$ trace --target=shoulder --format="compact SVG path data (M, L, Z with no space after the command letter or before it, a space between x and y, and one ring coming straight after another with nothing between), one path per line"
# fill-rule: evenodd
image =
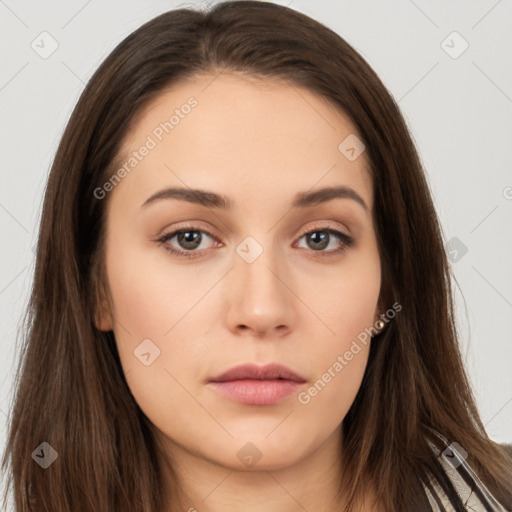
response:
M512 444L503 444L501 445L508 454L510 458L511 462L511 466L512 464Z
M442 451L429 441L430 446L436 454L441 465L454 491L464 504L466 510L477 512L510 512L496 499L467 462L467 452L456 443L447 444L446 448ZM429 482L424 485L425 492L433 512L442 512L452 510L454 506L438 481L433 476L429 474ZM512 445L502 445L510 455L512 465Z

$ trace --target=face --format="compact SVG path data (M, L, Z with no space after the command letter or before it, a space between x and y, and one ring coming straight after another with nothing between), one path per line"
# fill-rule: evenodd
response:
M122 366L134 398L154 426L155 434L168 445L226 467L250 467L246 454L261 458L257 468L280 468L304 458L336 434L359 389L367 361L370 338L362 333L378 319L381 267L372 218L373 198L366 154L350 150L358 133L345 115L306 89L273 80L261 81L224 73L218 76L197 76L162 93L136 120L124 142L118 175L95 193L107 199L106 273L112 308L98 316L97 328L114 331ZM211 379L244 362L262 366L272 363L282 364L302 378L302 382L266 380L211 384ZM325 188L345 187L345 194L305 196Z

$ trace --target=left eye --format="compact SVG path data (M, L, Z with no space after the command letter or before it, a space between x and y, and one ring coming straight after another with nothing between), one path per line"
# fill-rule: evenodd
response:
M163 245L166 250L173 254L190 258L196 257L201 255L202 251L208 249L201 246L205 236L212 239L218 244L217 239L205 230L192 228L184 228L163 235L158 241ZM302 234L299 238L299 240L306 238L307 247L316 255L329 255L343 251L354 244L354 240L347 235L337 230L330 228L324 228L322 229L315 229ZM338 243L330 250L325 250L334 239L338 239ZM175 238L179 247L168 244Z
M311 242L310 246L305 248L310 248L315 252L325 252L330 253L345 250L346 247L350 247L353 243L353 239L341 232L330 228L326 228L322 229L317 229L308 232L302 235L299 240L306 237L307 242L305 243ZM341 247L340 247L339 243L330 251L323 251L323 249L327 248L333 237L342 242Z
M195 250L199 248L205 235L210 238L214 238L214 236L203 230L195 229L182 229L163 235L159 240L169 252L183 256L194 257L193 252L199 252ZM177 242L184 250L170 246L165 243L175 238L177 238Z

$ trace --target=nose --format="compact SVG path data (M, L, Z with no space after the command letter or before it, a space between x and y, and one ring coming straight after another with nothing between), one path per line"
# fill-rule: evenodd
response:
M297 318L296 306L299 301L293 292L293 285L290 281L289 272L287 272L285 262L272 255L270 249L266 248L251 264L236 253L234 267L230 275L230 281L227 285L226 295L228 300L227 321L229 330L238 335L253 336L273 338L283 336L294 329Z

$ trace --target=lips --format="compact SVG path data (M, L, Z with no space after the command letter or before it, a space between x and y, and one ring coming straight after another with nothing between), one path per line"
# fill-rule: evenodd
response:
M259 406L270 406L275 405L299 390L306 381L304 378L283 365L272 363L261 367L254 364L250 363L234 367L210 380L208 386L224 397L236 402L246 405Z
M243 380L286 380L299 383L303 383L307 381L304 378L285 366L276 363L272 363L261 367L251 363L249 363L233 367L220 375L210 379L210 382L225 382Z

